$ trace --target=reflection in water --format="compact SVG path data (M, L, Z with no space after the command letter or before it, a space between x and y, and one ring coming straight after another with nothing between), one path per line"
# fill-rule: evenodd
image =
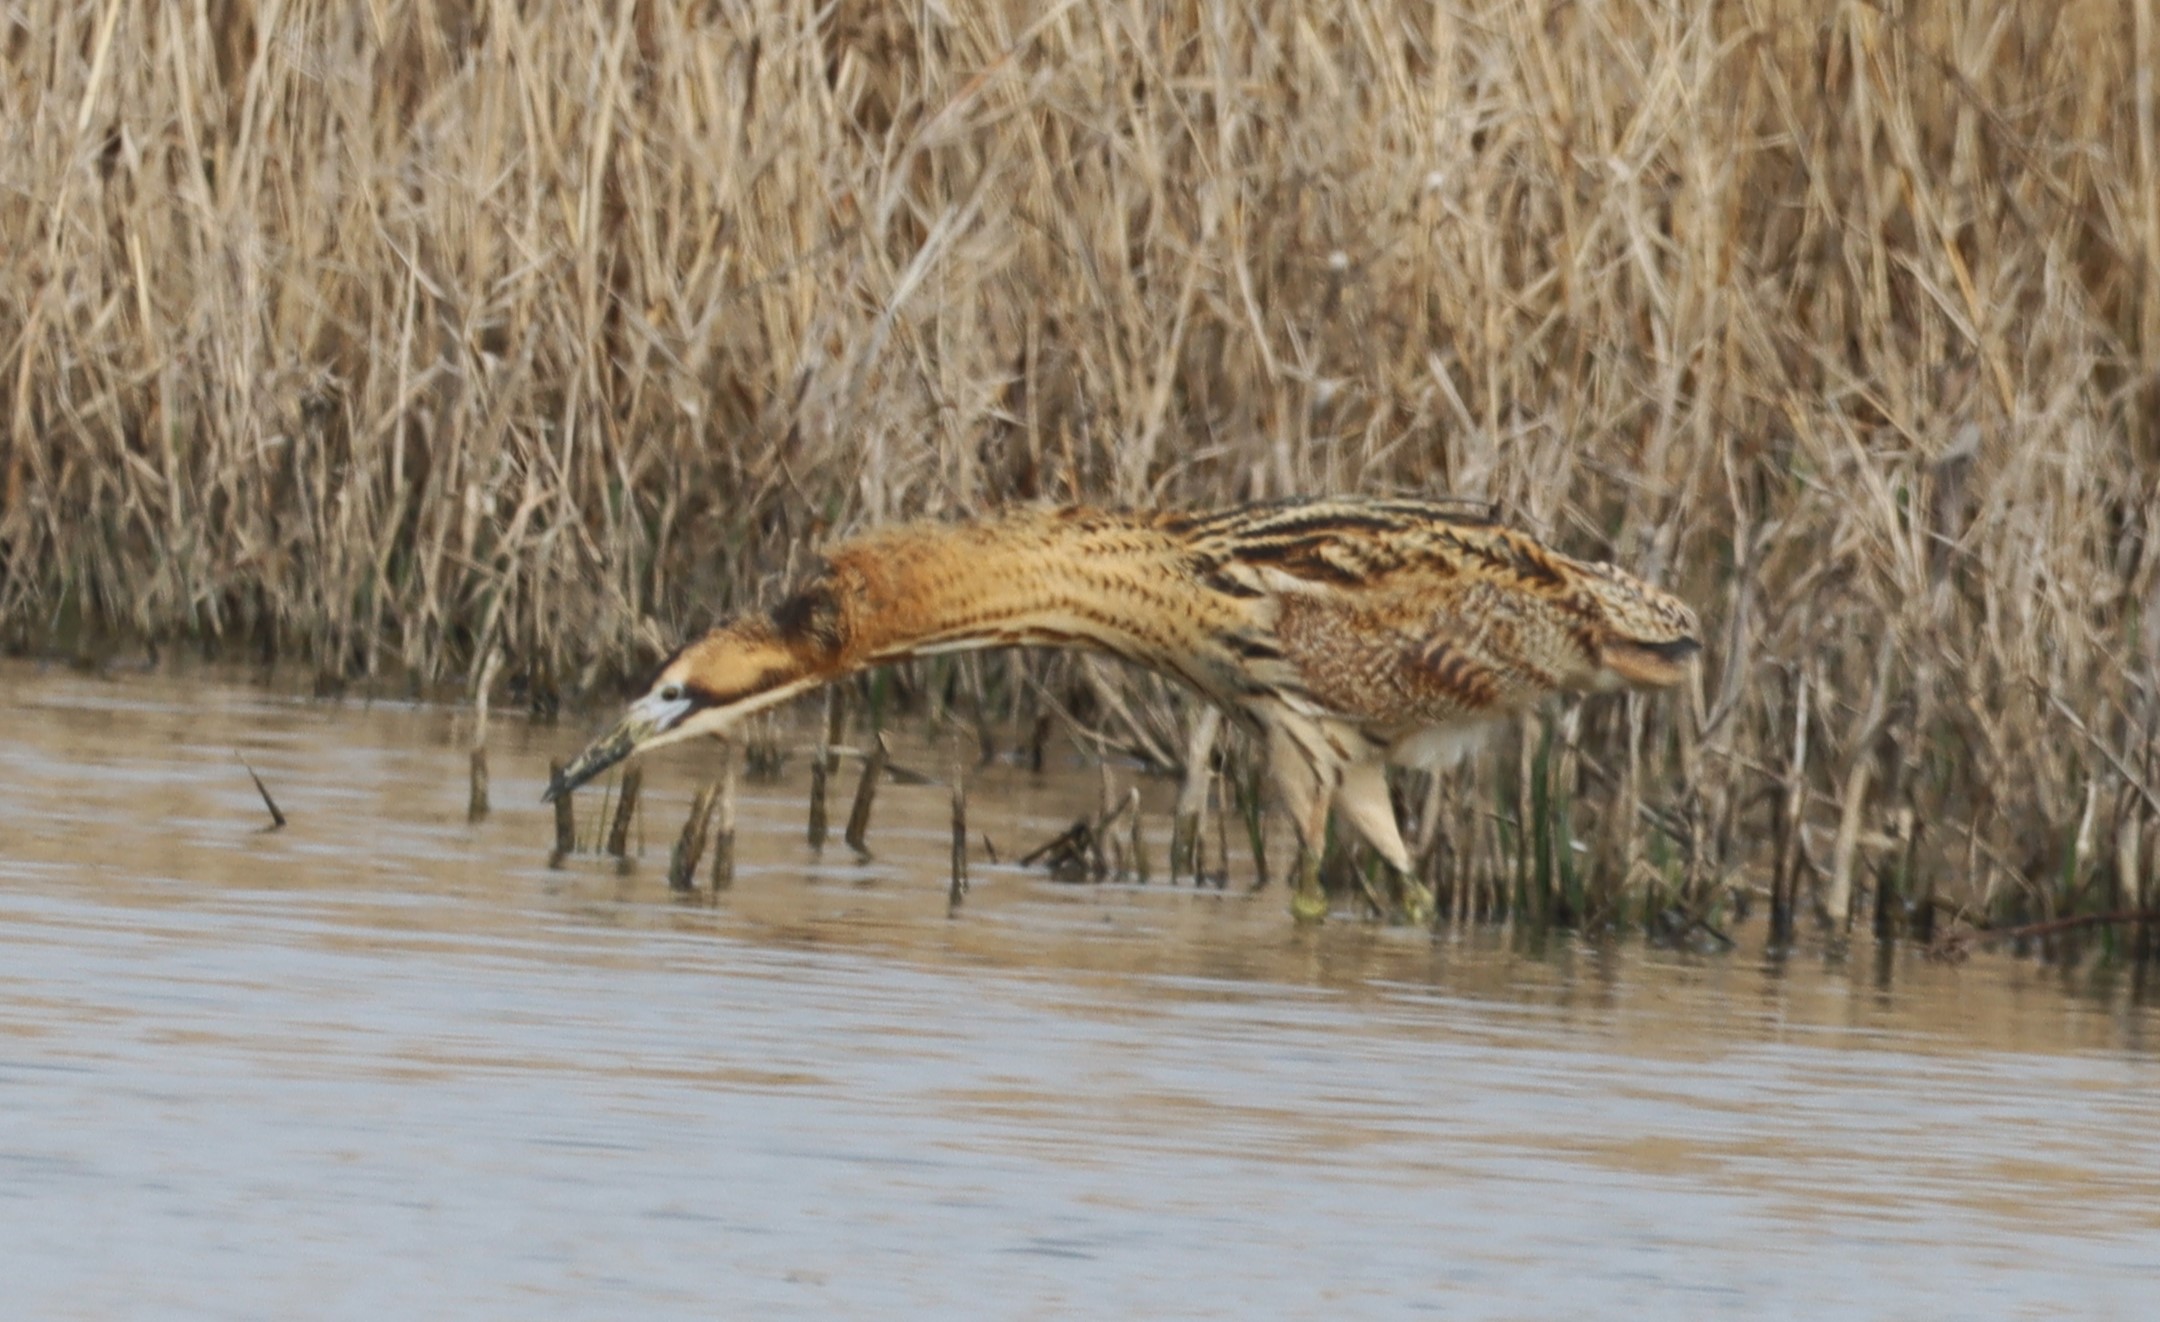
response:
M695 751L656 763L645 861L626 877L597 861L547 869L543 766L576 732L498 729L493 819L468 827L454 719L432 708L311 705L220 683L94 678L4 670L9 755L0 768L0 1231L16 1316L422 1314L654 1315L1537 1316L1647 1314L2147 1316L2160 1265L2160 1077L2154 1012L2119 988L2072 996L2046 968L1988 957L1947 969L1899 955L1886 970L1562 944L1529 958L1490 935L1434 939L1350 922L1297 930L1276 892L1062 886L981 865L964 913L944 916L944 799L935 787L885 792L870 863L801 845L801 786L749 788L734 891L684 904L666 893L663 855L694 778ZM1095 796L1094 778L989 774L974 799L975 820L1003 842L1044 837ZM293 822L274 834L233 750L263 773Z

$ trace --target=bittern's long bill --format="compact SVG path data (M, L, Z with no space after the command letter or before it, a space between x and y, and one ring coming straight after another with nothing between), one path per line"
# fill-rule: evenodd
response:
M1452 764L1493 726L1555 692L1668 687L1683 678L1700 645L1697 617L1684 603L1613 566L1570 558L1464 507L1407 499L1320 499L1277 502L1200 515L1021 508L971 523L905 525L874 532L835 547L815 574L779 606L724 623L676 652L616 726L585 749L547 789L552 800L630 755L702 733L723 735L745 716L864 668L937 653L1013 645L1095 648L1182 679L1264 736L1272 779L1306 849L1294 908L1309 916L1325 911L1315 868L1331 806L1398 870L1411 867L1385 787L1384 763L1439 769Z

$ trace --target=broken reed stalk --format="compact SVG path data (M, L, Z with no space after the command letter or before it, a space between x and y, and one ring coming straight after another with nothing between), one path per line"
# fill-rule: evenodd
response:
M1109 834L1106 827L1124 807L1115 794L1114 779L1109 762L1103 761L1097 763L1099 792L1096 837L1097 846L1104 856L1104 875L1122 878L1126 873L1125 851L1122 841Z
M1806 802L1810 689L1806 670L1797 673L1793 687L1792 749L1782 783L1784 794L1781 808L1776 817L1776 856L1772 884L1770 927L1770 942L1773 947L1790 946L1794 937L1798 879L1803 848L1804 812Z
M1879 641L1864 715L1850 741L1850 762L1844 776L1837 830L1832 847L1830 872L1824 900L1825 915L1834 933L1840 938L1850 935L1855 908L1855 873L1858 845L1870 802L1869 790L1876 772L1873 744L1887 717L1892 670L1895 658L1894 639L1887 634Z
M1146 847L1139 787L1133 786L1127 792L1125 808L1130 814L1130 832L1127 863L1132 881L1144 885L1150 881L1150 863Z
M670 856L668 878L671 891L686 892L694 889L697 870L707 844L713 812L718 796L718 785L710 783L696 791L689 814Z
M710 876L712 889L716 892L730 888L734 879L735 866L737 777L731 746L723 753L721 774L718 784L716 819L712 842L713 860Z
M1094 816L1081 818L1071 826L1020 857L1016 862L1024 868L1042 862L1055 880L1071 883L1094 882L1126 876L1123 847L1111 830L1127 811L1139 816L1139 795L1135 788L1122 797L1107 800L1107 805Z
M486 817L490 810L487 747L492 683L503 659L501 649L493 649L489 653L474 686L475 725L469 760L468 822L478 822Z
M629 833L640 798L642 785L642 767L634 763L622 773L619 793L605 846L607 853L617 858L627 858Z
M1572 789L1577 771L1575 723L1582 709L1579 705L1570 707L1563 720L1543 711L1522 723L1522 743L1518 757L1518 907L1533 928L1582 925L1586 901L1575 859L1571 814Z
M822 849L828 834L827 807L829 774L825 755L821 748L812 761L806 836L808 844L814 849Z
M982 674L981 657L961 657L960 672L964 681L964 693L967 705L967 722L972 725L977 745L977 766L989 766L996 760L998 752L993 723L987 713L987 703Z
M845 843L859 856L870 857L865 840L879 783L883 778L889 756L889 745L883 732L875 732L871 747L866 755L844 834Z
M834 685L824 690L825 715L818 742L813 753L807 829L807 840L812 849L822 849L828 834L828 810L829 780L837 764L832 748L839 740L844 720L840 690Z
M948 898L948 913L957 912L969 889L967 824L966 819L967 797L966 769L957 758L953 763L951 786L951 877Z
M1373 918L1387 919L1392 911L1373 883L1373 872L1384 865L1376 856L1361 846L1353 846L1345 851L1350 872L1369 907Z
M1055 880L1070 882L1085 881L1098 874L1090 819L1082 818L1064 831L1017 858L1018 866L1030 867L1041 861Z
M1452 897L1443 885L1447 872L1444 860L1447 843L1446 831L1441 824L1442 800L1441 794L1442 778L1439 773L1429 772L1422 776L1416 834L1409 844L1413 861L1416 880L1428 890L1435 903L1434 924L1437 928Z
M2144 896L2144 878L2140 863L2143 830L2141 821L2134 804L2126 805L2118 819L2121 824L2116 831L2116 854L2114 874L2122 907L2141 910L2146 907Z
M1192 877L1197 885L1201 875L1204 814L1212 775L1212 754L1222 719L1219 709L1209 705L1195 720L1185 747L1183 777L1174 810L1169 861L1169 881L1174 886L1181 875Z
M265 783L248 762L236 750L236 754L259 793L272 819L272 825L265 829L271 831L282 829L287 825L287 820L272 796Z
M572 802L574 795L570 793L561 793L554 800L555 842L551 860L558 862L574 853L576 846L575 823ZM564 773L566 763L557 759L550 762L550 784L560 784Z
M1551 806L1551 765L1554 735L1552 722L1542 715L1523 723L1524 741L1520 756L1518 813L1521 825L1519 843L1522 852L1518 901L1536 929L1546 928L1558 917L1558 883L1554 861L1555 845Z
M1230 773L1233 796L1245 828L1255 874L1249 889L1253 891L1263 890L1269 883L1270 877L1266 848L1264 809L1265 805L1261 767L1250 759L1243 774Z
M1920 882L1918 894L1912 900L1912 916L1907 935L1924 947L1931 945L1935 936L1935 922L1938 899L1935 892L1934 870L1930 870ZM1908 852L1908 884L1911 879L1911 871L1916 867L1917 843L1916 838ZM1921 828L1917 819L1913 828L1916 836Z
M1031 773L1039 775L1044 771L1048 743L1055 728L1055 719L1050 713L1041 713L1032 722L1025 746L1025 761Z
M469 781L468 822L482 821L490 812L488 760L485 745L472 747L469 756Z
M773 713L768 712L758 717L744 741L744 778L751 783L771 783L779 780L784 772L785 753L776 734Z
M1219 871L1214 878L1218 890L1226 889L1229 878L1229 791L1225 777L1216 776L1214 789ZM1204 878L1196 867L1195 884L1199 884ZM1136 796L1132 803L1137 814L1138 801Z

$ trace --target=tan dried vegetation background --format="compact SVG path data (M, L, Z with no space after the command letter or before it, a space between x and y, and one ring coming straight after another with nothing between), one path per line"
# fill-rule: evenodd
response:
M2135 905L2151 888L2160 777L2160 207L2154 7L2134 0L1472 3L530 3L22 1L0 9L0 615L18 650L144 637L301 657L327 674L468 683L494 651L513 687L574 693L646 664L677 633L762 592L816 538L868 522L1030 498L1204 505L1308 491L1438 491L1487 498L1571 551L1619 560L1698 603L1712 635L1699 687L1670 700L1590 703L1530 723L1552 757L1496 752L1454 781L1425 837L1447 861L1523 870L1510 805L1560 796L1595 900L1629 887L1792 888L1844 915L1856 893L2030 915Z

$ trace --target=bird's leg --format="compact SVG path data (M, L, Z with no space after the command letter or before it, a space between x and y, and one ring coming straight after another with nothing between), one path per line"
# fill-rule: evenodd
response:
M1319 922L1327 917L1331 905L1321 883L1320 873L1326 842L1328 799L1324 792L1312 796L1309 807L1298 815L1297 828L1301 846L1295 882L1291 897L1291 912L1296 919L1306 922Z
M1437 909L1436 888L1419 878L1413 870L1396 868L1392 870L1396 882L1402 918L1407 925L1430 928L1435 920Z
M1404 921L1412 926L1427 927L1433 925L1436 909L1435 891L1409 871L1396 869L1395 874Z
M1316 922L1326 918L1329 906L1320 882L1320 866L1325 847L1327 819L1335 777L1332 765L1325 776L1282 722L1269 724L1268 761L1282 807L1291 814L1301 847L1291 891L1291 912L1299 921Z
M1431 893L1415 878L1413 864L1401 835L1387 787L1383 765L1375 759L1347 765L1333 794L1334 809L1370 843L1392 871L1403 916L1410 923L1421 926L1430 923L1434 905Z

